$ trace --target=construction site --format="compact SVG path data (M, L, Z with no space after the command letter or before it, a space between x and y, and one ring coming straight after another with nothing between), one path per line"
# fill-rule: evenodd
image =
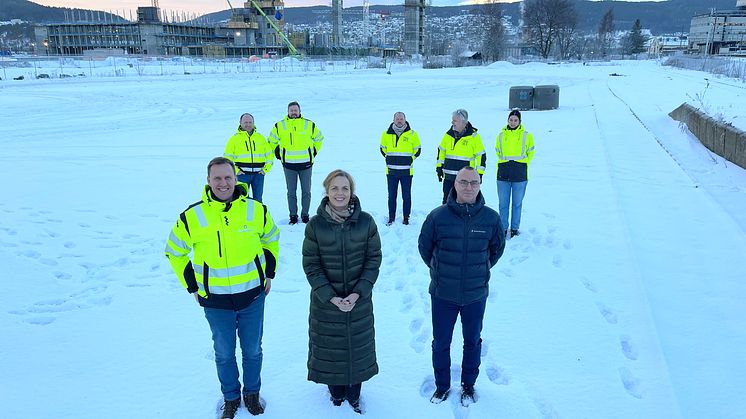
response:
M311 36L308 31L291 32L286 30L284 0L246 0L241 7L234 7L230 0L225 0L230 9L230 18L217 24L195 16L191 17L179 12L164 13L156 0L151 0L150 5L137 7L136 17L127 18L92 12L66 14L66 21L34 26L34 34L39 55L73 56L98 55L189 56L223 57L280 56L295 56L333 52L339 54L348 54L352 51L378 55L402 54L409 56L424 53L425 27L425 12L430 0L405 0L403 37L397 45L383 45L383 41L373 42L370 33L376 23L369 15L369 1L365 0L362 9L363 42L352 43L346 41L343 31L344 17L343 0L331 0L330 19L330 33Z

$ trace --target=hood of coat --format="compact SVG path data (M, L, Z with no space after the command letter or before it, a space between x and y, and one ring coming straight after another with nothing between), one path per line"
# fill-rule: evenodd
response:
M250 131L246 131L239 125L236 132L236 136L238 134L243 134L241 133L248 135L249 137L254 134L257 130L256 126L249 132Z
M467 122L466 126L463 133L458 137L457 137L458 133L455 132L452 126L447 132L447 134L454 138L462 138L465 137L470 136L474 133L478 131L478 129L472 126L470 122Z
M508 126L507 124L503 129L503 131L508 131L506 132L515 131L523 131L524 129L522 124L520 124L514 128L510 128L509 124Z
M211 207L218 208L222 211L227 211L231 206L233 202L239 199L248 199L248 185L241 182L237 182L234 189L233 195L230 201L224 202L216 200L209 185L205 185L202 196L202 201Z
M389 126L388 131L387 129L387 134L393 134L395 135L396 133L393 128L394 124L393 121ZM403 131L402 130L402 134L406 132L411 130L411 128L408 121L406 124Z
M462 217L479 212L485 204L485 200L481 191L477 194L476 200L474 204L461 204L456 201L456 190L454 187L450 192L448 197L447 204L446 204L451 211Z
M357 221L361 212L360 203L359 199L356 195L350 196L350 204L354 205L353 211L351 215L346 222L353 222L353 223ZM328 213L325 208L329 201L329 197L325 196L322 200L317 210L317 216L321 217L333 224L337 224Z

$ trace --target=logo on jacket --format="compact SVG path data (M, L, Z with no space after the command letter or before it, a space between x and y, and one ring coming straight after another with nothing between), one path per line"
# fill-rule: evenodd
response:
M472 229L471 232L472 233L483 233L483 234L487 232L483 230L476 230Z
M229 225L229 221L227 216L224 216L225 225L227 226Z

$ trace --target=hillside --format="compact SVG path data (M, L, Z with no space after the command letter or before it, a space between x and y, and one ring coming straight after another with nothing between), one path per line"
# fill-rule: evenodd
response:
M721 9L734 9L736 0L670 0L663 2L639 2L574 0L579 18L579 31L595 31L602 16L610 6L614 8L615 25L617 29L626 29L632 26L635 19L640 19L644 28L648 28L655 34L688 31L692 15L707 12L710 8ZM75 10L77 14L81 10L42 6L27 0L3 0L0 4L0 21L14 19L18 19L38 23L44 23L64 20L66 11ZM329 19L329 7L323 6L286 8L285 18L288 23L299 24L311 24ZM427 15L437 17L446 17L458 14L479 13L480 5L433 7L427 9ZM400 14L404 11L402 5L384 6L377 5L369 7L372 13ZM504 14L511 16L514 24L518 24L519 10L519 3L511 3L503 6ZM227 20L230 16L229 10L204 15L208 20L215 22ZM344 9L351 14L353 19L359 19L361 6Z
M0 21L7 21L13 19L19 19L30 22L39 23L59 22L65 20L65 12L70 13L71 10L75 13L82 13L86 11L85 9L76 9L45 6L26 0L2 0L0 3ZM106 12L100 12L99 14L103 20L105 15L108 21L110 14ZM114 16L115 21L120 17Z

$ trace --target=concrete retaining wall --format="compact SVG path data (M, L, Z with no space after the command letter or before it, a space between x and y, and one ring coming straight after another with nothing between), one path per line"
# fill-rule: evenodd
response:
M700 140L700 142L713 152L733 163L745 169L746 169L746 132L740 130L730 125L714 119L688 104L684 103L670 113L669 116L676 120L686 124L690 132Z

